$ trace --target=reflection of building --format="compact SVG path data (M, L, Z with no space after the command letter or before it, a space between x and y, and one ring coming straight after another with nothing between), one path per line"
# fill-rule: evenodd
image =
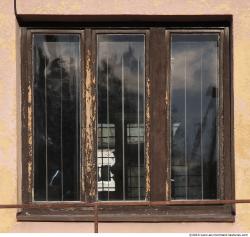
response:
M110 170L111 167L115 164L114 149L98 149L97 153L98 159L97 158L98 174L98 192L106 191L110 192L115 191L115 183L114 181L112 172Z
M219 88L217 75L218 67L217 63L218 57L218 50L217 43L218 39L216 35L193 35L173 35L172 56L174 55L174 60L172 60L172 86L171 115L172 127L171 150L171 171L172 185L171 194L173 199L213 199L217 197L217 182L216 178L218 163L218 148L217 143L218 125L217 114L219 102L219 97L217 92Z
M138 142L140 143L144 143L144 126L143 124L139 124L139 127L138 124L127 124L127 143L130 144L138 144Z
M98 174L98 190L100 199L104 198L111 199L116 197L116 193L119 188L118 186L119 184L116 175L116 170L119 166L119 162L117 162L117 157L115 157L115 147L117 147L115 136L115 132L116 133L114 124L98 124L98 145L97 158ZM144 175L145 175L143 158L142 160L141 157L144 153L144 126L141 124L135 124L129 123L126 127L126 162L125 170L126 198L129 199L138 199L138 195L140 197L145 195ZM139 167L138 164L138 156L139 158Z
M143 200L145 196L144 145L144 99L145 71L144 67L145 63L145 34L106 34L97 36L98 48L98 76L97 80L98 88L98 160L98 171L99 175L98 186L98 200ZM114 158L114 163L110 165L110 157Z

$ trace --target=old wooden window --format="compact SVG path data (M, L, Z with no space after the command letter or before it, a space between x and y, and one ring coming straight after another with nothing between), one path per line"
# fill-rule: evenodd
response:
M91 208L74 207L74 203L81 201L89 202L100 201L117 201L115 206L100 208L99 221L234 221L234 205L195 206L140 206L139 203L144 201L228 199L233 199L232 123L231 108L232 104L231 89L229 42L229 27L223 24L210 27L169 27L159 23L157 27L145 26L109 27L81 27L77 29L56 29L22 28L22 114L23 156L22 199L23 203L35 203L55 201L72 202L72 210L24 210L17 215L19 220L91 220ZM119 201L137 201L134 206L118 205Z

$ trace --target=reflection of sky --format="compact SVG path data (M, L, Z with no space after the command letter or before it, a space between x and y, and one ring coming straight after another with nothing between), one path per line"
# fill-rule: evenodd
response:
M201 165L201 159L206 162L216 159L217 155L216 146L216 125L217 99L215 93L218 87L218 54L217 37L210 37L207 41L203 35L201 39L198 35L192 35L190 41L189 36L184 36L182 41L180 35L178 40L172 39L171 68L171 98L172 140L172 171L177 175L188 175L190 180L192 175L201 176L203 171ZM201 189L201 178L197 178L195 185ZM185 188L185 178L183 183L175 183L176 187L183 185ZM188 174L183 168L188 165ZM185 192L184 187L182 192Z
M79 42L43 42L43 47L46 58L47 58L48 62L53 62L56 58L61 58L63 62L62 68L63 67L66 72L66 73L70 73L70 67L74 66L75 70L79 72L79 66L81 66L77 63L80 61L74 59L79 58L79 50L80 50L79 46ZM51 73L47 70L47 74ZM48 70L50 70L50 67L48 67Z
M144 66L145 62L144 35L132 35L127 34L121 35L98 35L97 55L98 69L98 122L103 125L98 127L98 165L105 163L107 166L107 156L111 157L109 167L102 168L103 176L110 174L111 182L115 181L113 184L106 181L98 182L98 190L101 191L107 191L107 184L119 187L115 191L112 198L116 199L120 199L121 195L125 198L140 198L138 192L139 188L135 187L136 197L132 197L130 191L126 190L125 182L130 181L130 172L134 162L137 169L138 162L143 158L144 154L141 147L144 140L144 125L143 121L144 113L144 87L145 71ZM135 173L133 176L137 183L139 174ZM104 127L110 127L111 125L115 127L106 130L106 132ZM105 152L105 148L110 148L109 152ZM109 168L114 172L114 177L110 171ZM140 180L141 189L143 181ZM114 143L111 142L111 135L113 139ZM111 158L115 159L112 162ZM99 176L101 171L99 170Z
M172 46L171 69L175 80L174 84L174 89L184 89L185 85L183 82L185 71L185 59L186 57L187 71L186 73L188 78L187 89L192 91L192 93L196 91L200 93L200 82L201 58L203 58L203 61L208 61L209 58L209 62L205 64L207 65L203 65L203 77L207 78L211 81L208 81L215 86L216 85L217 67L217 42L201 42L203 43L196 42L192 42L187 43L183 42L173 42Z
M139 94L143 93L144 81L144 59L145 55L144 48L144 36L140 36L141 41L133 41L133 37L131 34L130 40L124 41L112 41L112 36L109 37L107 42L107 36L105 36L105 41L102 40L102 36L99 36L98 49L98 57L99 67L106 67L107 59L108 56L108 62L109 67L112 71L113 75L116 79L121 81L122 79L121 73L122 57L123 56L124 75L124 79L127 89L131 92L137 93L138 87L138 65L139 67L139 78L140 76L139 85L142 90ZM129 79L129 83L126 83L126 79ZM137 64L139 59L139 65ZM138 36L135 37L138 38Z
M218 73L217 60L217 42L207 42L205 41L200 43L198 42L177 42L172 44L172 61L171 66L172 78L171 82L172 94L172 109L173 113L178 112L177 117L183 117L185 101L185 77L186 75L187 102L188 109L187 113L194 119L196 116L200 117L201 97L201 76L202 78L202 88L203 92L202 96L203 101L204 111L208 105L212 92L212 87L217 87L217 77Z

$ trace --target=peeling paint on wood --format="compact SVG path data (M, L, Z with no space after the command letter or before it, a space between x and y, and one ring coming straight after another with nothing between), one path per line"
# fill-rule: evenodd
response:
M146 109L145 117L146 137L145 142L146 140L145 152L145 156L146 182L146 200L149 200L150 198L150 80L148 77L146 80L146 106L145 111Z
M27 120L28 124L28 131L27 135L28 143L27 165L28 183L27 191L28 191L30 198L31 199L32 199L31 195L32 191L32 185L33 181L32 177L33 177L32 173L33 173L32 167L33 155L33 109L32 104L33 106L32 99L32 78L31 76L29 77L28 88L27 106L28 112ZM30 52L31 54L31 49ZM31 61L31 58L30 59Z
M31 193L32 191L32 163L30 160L28 163L28 168L27 166L28 170L28 192Z
M96 143L95 145L96 138L95 140L96 130L96 97L94 87L95 89L96 82L93 71L92 66L94 62L91 52L90 48L87 48L86 53L86 60L85 71L86 79L85 77L86 85L85 89L86 93L86 99L85 112L86 116L85 141L85 177L87 177L85 180L85 186L86 196L88 201L95 201L96 197L96 187L97 183L96 178L95 151ZM91 47L91 43L86 41L87 47Z
M32 92L31 85L29 85L28 88L28 137L29 151L29 155L32 156Z

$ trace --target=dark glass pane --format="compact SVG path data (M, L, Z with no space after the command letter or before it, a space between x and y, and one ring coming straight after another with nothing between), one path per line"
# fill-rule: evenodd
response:
M79 145L79 133L80 129L79 118L79 93L80 71L80 39L79 35L53 35L35 34L33 37L33 74L34 82L33 86L34 90L34 200L39 201L61 200L59 201L79 200L79 164L80 160Z
M145 62L144 35L137 35L127 34L120 35L110 34L104 35L105 34L98 35L97 56L97 60L98 66L97 70L98 76L98 140L97 160L98 166L98 196L99 200L143 200L145 196L144 148L144 98Z
M217 188L218 134L218 123L217 119L218 105L218 75L219 71L218 64L218 41L219 39L217 34L173 34L171 42L171 125L172 129L171 142L171 190L173 199L217 199Z

